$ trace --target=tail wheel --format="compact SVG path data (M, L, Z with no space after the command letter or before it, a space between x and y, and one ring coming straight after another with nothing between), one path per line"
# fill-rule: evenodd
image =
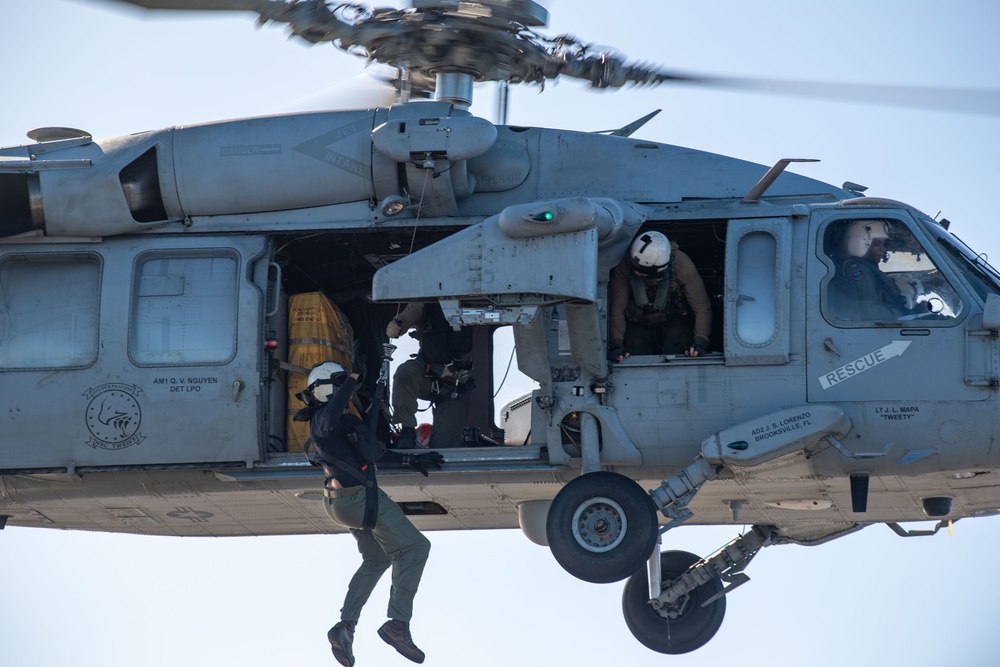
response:
M658 533L656 510L647 493L635 482L619 473L595 472L582 475L568 483L554 498L548 514L546 527L547 539L554 557L565 570L577 578L594 583L607 583L622 580L640 569L653 551Z
M725 615L726 601L724 596L705 606L701 605L724 588L722 582L717 576L680 599L674 605L656 610L649 602L648 572L644 569L630 577L623 592L622 604L624 616L627 626L637 640L651 650L666 654L682 654L696 650L711 640L721 626ZM661 578L664 585L677 578L692 565L700 560L697 555L681 551L668 551L661 554Z

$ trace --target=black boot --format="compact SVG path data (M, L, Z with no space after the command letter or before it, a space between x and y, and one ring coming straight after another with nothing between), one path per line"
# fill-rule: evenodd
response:
M396 448L401 449L412 449L416 448L416 431L414 427L401 427L400 435L396 443Z
M356 621L349 621L345 620L338 623L328 631L328 639L331 645L333 654L336 660L345 667L353 667L355 660L352 648Z
M413 642L410 634L408 622L395 620L388 620L378 631L379 636L388 644L394 648L402 655L408 659L416 663L422 663L425 658L425 654Z

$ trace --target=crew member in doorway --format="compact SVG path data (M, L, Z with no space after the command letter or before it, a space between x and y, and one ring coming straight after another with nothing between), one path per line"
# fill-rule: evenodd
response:
M306 390L298 396L308 404L294 418L300 421L309 420L311 438L326 475L324 486L324 507L334 522L350 531L357 541L363 562L349 583L340 621L327 632L335 659L345 667L354 666L353 642L355 630L363 607L384 572L392 566L392 582L387 614L389 618L378 630L379 637L412 662L423 663L425 655L413 642L409 629L415 595L429 554L430 542L406 517L400 507L378 488L375 472L376 462L382 467L411 466L427 476L429 467L440 469L443 458L440 453L406 454L387 450L364 421L346 410L364 363L356 357L350 375L336 362L325 362L312 369Z
M708 352L711 327L711 306L703 281L690 257L658 231L639 232L632 243L625 259L612 270L609 287L609 316L610 322L608 359L618 363L631 354L685 354L694 358Z
M402 363L394 373L391 403L395 422L402 426L396 448L404 449L416 447L416 435L418 399L430 401L433 406L433 424L429 446L434 448L457 447L463 444L463 432L471 401L470 391L474 388L471 358L474 330L469 326L457 328L450 326L438 302L418 303L410 304L387 325L386 334L389 339L395 339L412 328L416 330L411 335L419 340L419 351L413 358Z

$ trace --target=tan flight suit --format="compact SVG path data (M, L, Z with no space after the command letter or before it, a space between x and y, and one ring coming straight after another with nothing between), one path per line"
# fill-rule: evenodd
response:
M682 354L691 346L694 337L700 337L707 343L711 333L711 305L704 284L692 260L672 242L673 252L664 280L673 279L669 287L667 302L663 311L650 306L643 308L636 304L632 290L632 280L635 275L632 264L627 257L612 270L609 286L609 341L624 341L625 350L630 354ZM637 278L645 283L649 304L655 303L655 293L661 281Z

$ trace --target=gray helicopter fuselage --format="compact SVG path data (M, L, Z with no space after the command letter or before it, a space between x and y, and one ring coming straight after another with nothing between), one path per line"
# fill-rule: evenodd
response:
M157 534L222 535L333 532L321 508L319 470L287 447L288 299L293 294L320 290L344 307L373 364L385 325L401 302L438 300L452 324L476 326L478 392L467 426L501 445L447 447L445 468L425 479L412 472L385 469L379 479L421 528L438 529L530 527L564 483L584 471L610 467L652 488L701 456L725 470L692 501L693 523L773 524L786 540L812 544L869 523L983 515L1000 508L997 390L1000 362L997 274L937 223L902 203L872 199L786 171L751 197L768 168L725 156L627 138L550 129L497 126L437 101L375 109L265 117L167 129L98 142L82 135L0 150L0 381L6 420L0 442L0 513L13 525ZM632 356L620 363L607 362L608 276L640 228L662 230L695 260L713 304L710 354ZM843 261L831 241L854 220L890 222L897 240L885 272L911 291L907 316L874 318L846 316L829 295ZM508 404L495 424L489 391L493 334L511 329L520 370L538 385L529 398ZM853 477L867 482L867 506L859 509ZM946 514L928 512L927 499L949 499Z

